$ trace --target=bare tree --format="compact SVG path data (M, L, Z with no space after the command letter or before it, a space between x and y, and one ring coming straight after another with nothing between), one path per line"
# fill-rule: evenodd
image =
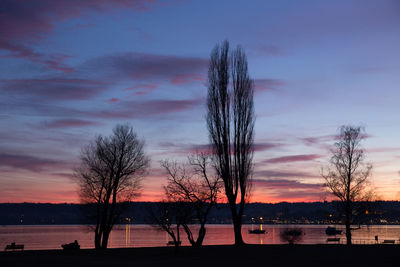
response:
M368 200L371 195L366 189L371 172L372 166L364 162L365 158L364 151L361 146L361 142L365 136L362 127L346 126L340 127L340 133L332 151L332 156L330 160L330 167L326 173L322 172L322 175L325 180L325 186L334 196L338 198L340 205L339 207L344 217L344 222L346 229L346 234L347 244L351 246L351 225L358 214L360 209L360 204L364 201Z
M191 215L184 217L187 219L181 221L183 227L192 246L201 246L206 234L206 224L208 215L212 207L216 205L221 185L219 176L210 174L209 168L210 166L210 156L199 153L188 158L189 165L187 166L166 160L161 163L168 174L168 182L166 187L165 185L165 192L168 199L173 202L186 203L185 208L190 207ZM200 224L197 239L195 239L189 225L195 219Z
M222 45L216 45L211 54L208 76L208 93L207 102L208 112L206 117L210 140L214 154L214 163L217 173L222 179L224 183L225 193L230 207L234 229L236 245L244 244L241 233L242 221L242 216L248 196L251 185L255 116L254 115L253 92L253 83L249 76L246 56L242 48L238 47L233 52L229 53L229 44L226 40Z
M126 203L128 202L139 193L141 181L149 164L149 160L144 151L144 142L138 139L131 126L125 125L117 125L113 130L113 134L105 137L100 135L93 141L83 148L81 154L81 166L75 170L75 176L80 188L79 192L82 203L87 203L89 207L93 208L93 217L95 224L94 230L95 234L95 249L106 249L110 232L122 213Z

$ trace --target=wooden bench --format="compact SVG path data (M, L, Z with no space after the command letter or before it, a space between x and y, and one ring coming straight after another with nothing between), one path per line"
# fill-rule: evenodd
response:
M340 238L327 238L326 242L340 242Z
M395 244L395 240L390 240L392 239L388 240L385 240L381 243L384 244Z
M15 244L15 242L11 243L10 245L6 245L5 250L5 251L10 250L24 250L24 245L22 244Z

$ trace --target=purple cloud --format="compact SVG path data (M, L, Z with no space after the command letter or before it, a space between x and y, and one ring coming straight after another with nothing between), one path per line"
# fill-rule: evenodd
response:
M359 74L370 74L381 73L390 72L395 70L397 69L393 67L377 66L375 67L363 67L352 69L353 72Z
M157 84L137 84L129 88L124 89L126 90L153 90L159 87L158 86Z
M0 80L1 85L0 90L4 92L21 95L21 94L37 98L40 100L46 99L63 101L64 100L86 100L96 96L101 92L108 88L108 83L104 82L80 79L73 79L56 78L52 79L32 79L10 80Z
M319 136L302 138L300 139L305 145L310 146L318 146L324 149L328 149L332 148L329 146L334 144L333 143L339 140L339 135L335 134L336 135L331 135ZM363 139L367 139L373 137L373 136L368 134L364 134L360 137ZM331 144L326 144L328 142Z
M76 119L65 119L61 120L56 120L48 122L47 121L40 124L40 127L43 128L62 128L81 127L92 126L99 125L100 123L92 121Z
M105 74L115 78L124 78L130 80L148 81L161 80L173 82L183 82L182 77L190 80L199 79L198 73L205 73L208 65L208 60L206 59L191 57L184 57L138 53L121 53L123 54L108 55L90 60L85 65L89 67L103 70Z
M277 56L284 55L284 52L282 48L278 46L274 45L261 45L258 50L262 53L264 54Z
M0 153L0 167L6 167L16 169L21 169L31 171L40 172L46 169L51 168L58 168L66 165L61 162L49 159L40 158L26 155L19 155Z
M54 29L57 22L72 18L76 18L83 15L86 11L92 11L103 12L119 8L129 9L135 11L146 11L157 5L157 1L145 0L137 0L133 1L119 0L110 1L104 0L89 0L85 1L73 0L31 0L28 5L25 1L3 0L0 7L0 42L0 49L8 52L10 57L24 58L33 62L38 62L52 69L70 72L72 69L64 64L64 58L52 55L49 56L35 51L26 45L38 44L49 33Z
M263 151L268 150L279 147L284 146L284 144L280 143L272 143L266 142L262 142L260 143L254 143L254 150L255 152L259 152Z
M299 189L311 189L321 190L322 186L322 184L317 184L303 183L295 180L277 179L266 180L260 179L253 179L252 183L256 186L266 187L276 189L294 189L292 190Z
M159 143L160 147L168 149L168 153L174 153L184 155L188 155L198 153L212 154L212 149L211 145L207 144L184 144L169 142L161 142L163 143Z
M324 156L315 154L310 154L308 155L296 155L279 157L273 158L266 160L262 161L262 163L287 163L292 162L307 161L311 161Z
M318 178L319 176L309 173L299 171L297 172L284 171L268 170L258 170L260 171L255 171L254 174L255 177L282 178L294 177L301 178Z
M185 144L169 142L165 142L158 144L162 147L168 149L168 153L171 153L171 149L174 153L185 155L193 154L198 153L212 154L213 153L213 149L211 145L209 144ZM255 143L254 146L255 151L262 151L271 149L277 147L282 146L282 144L266 143Z
M47 55L41 54L43 53L36 52L31 48L24 45L10 43L4 41L0 39L0 50L5 50L9 52L8 57L20 58L24 58L36 63L40 63L45 65L49 68L65 72L71 72L75 70L71 67L67 66L64 62L70 56L63 54L59 54Z
M152 83L143 83L141 84L137 84L131 87L124 89L127 90L132 90L137 91L133 94L138 95L145 95L149 93L149 92L154 90L159 87L157 86L159 85Z
M183 111L192 109L198 106L203 103L203 99L189 99L185 100L154 100L144 101L140 102L134 101L121 102L121 104L115 108L111 110L105 110L96 112L92 112L88 115L97 118L131 118L146 117L165 114L171 113L175 113Z

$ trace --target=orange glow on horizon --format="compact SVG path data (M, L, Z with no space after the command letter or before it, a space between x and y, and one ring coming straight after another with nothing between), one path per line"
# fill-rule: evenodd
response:
M43 203L62 204L66 203L71 204L80 204L79 198L77 193L74 193L58 195L54 192L45 195L43 194L36 194L32 193L28 194L23 194L19 197L13 198L7 198L7 196L0 196L0 203ZM335 199L331 197L325 199L301 198L293 198L285 199L281 198L262 195L255 195L251 198L249 203L267 203L274 204L284 202L294 203L299 202L323 202L324 200L331 201ZM162 200L160 192L153 191L155 192L148 192L137 198L132 200L134 202L157 202ZM398 201L398 199L380 197L380 198L376 200L392 201ZM220 203L226 203L226 201L220 201Z

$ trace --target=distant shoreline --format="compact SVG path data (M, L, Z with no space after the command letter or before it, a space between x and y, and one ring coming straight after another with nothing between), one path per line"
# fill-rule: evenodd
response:
M300 225L315 224L329 225L330 224L339 224L340 217L335 208L336 202L289 203L284 203L273 204L249 203L244 211L243 222L249 224L262 222L266 224L296 224ZM88 206L76 204L38 204L30 203L8 204L4 203L0 205L0 225L65 225L88 224L92 222L85 214ZM396 201L378 201L373 203L367 215L364 215L360 223L364 225L366 221L371 225L400 225L400 202ZM127 217L132 222L136 224L144 224L148 223L148 210L154 208L155 202L135 202L130 204L118 223L124 224ZM231 224L231 216L229 208L227 204L219 204L210 211L208 219L208 223L213 224Z

